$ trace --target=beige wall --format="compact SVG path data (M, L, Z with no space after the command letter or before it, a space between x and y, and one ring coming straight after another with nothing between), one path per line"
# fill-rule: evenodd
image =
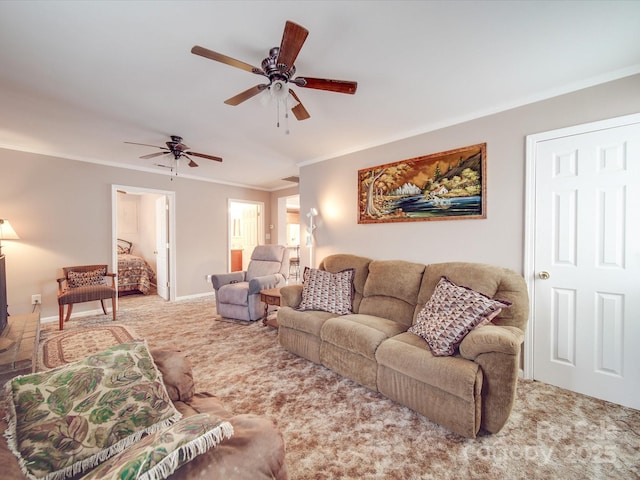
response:
M279 228L278 203L278 199L299 194L299 189L297 185L288 188L275 191L271 193L270 198L271 203L268 209L270 213L270 223L267 223L267 232L271 233L271 239L266 241L266 243L286 245L287 243L286 238L279 238L278 233ZM273 229L269 229L269 225L273 225Z
M112 246L112 184L175 192L176 226L177 298L211 292L211 286L204 280L207 274L227 271L227 202L229 198L264 202L267 214L265 220L267 226L270 221L270 193L177 177L173 181L167 176L3 149L0 149L0 217L9 219L22 240L3 242L3 252L7 255L8 285L8 297L11 315L31 312L31 294L42 293L42 318L57 316L56 281L62 266L79 264L102 263L111 264ZM78 311L100 308L95 302L76 307Z
M316 207L319 212L315 234L315 265L327 254L341 252L357 254L378 259L402 259L424 263L447 261L474 261L500 265L522 272L524 241L525 135L640 112L640 74L627 78L525 106L327 161L302 167L300 172L301 212L308 212L310 207ZM388 224L357 224L357 173L359 169L484 142L487 144L487 219L480 220L431 221ZM303 247L300 258L304 266L309 263L309 250ZM301 214L301 222L307 222L306 217ZM429 112L424 113L427 122Z
M330 253L347 252L383 259L403 259L426 263L455 260L492 263L522 271L524 223L525 137L530 134L632 113L640 112L640 75L605 84L327 161L301 167L301 186L271 193L179 178L170 181L170 177L52 157L0 149L0 218L8 218L22 239L3 242L3 251L7 256L9 313L17 314L31 311L30 296L39 292L43 297L42 317L57 316L56 279L61 266L88 263L111 263L111 186L115 184L176 192L177 297L211 292L211 288L204 280L206 274L227 271L227 202L229 198L265 202L265 231L273 233L270 243L277 243L277 198L300 193L302 232L301 264L309 265L309 249L305 247L306 212L313 206L319 210L315 235L315 264ZM487 142L487 219L364 225L357 225L357 169L368 167L482 142Z

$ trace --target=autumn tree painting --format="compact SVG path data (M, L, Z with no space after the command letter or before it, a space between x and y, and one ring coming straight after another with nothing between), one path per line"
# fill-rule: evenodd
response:
M388 222L486 218L485 201L486 145L485 143L360 170L358 174L358 190L359 208L358 223L379 223Z

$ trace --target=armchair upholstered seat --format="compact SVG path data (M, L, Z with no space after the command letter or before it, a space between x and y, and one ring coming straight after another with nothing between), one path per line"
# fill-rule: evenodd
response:
M107 314L104 299L112 299L112 308L113 320L116 321L116 301L117 293L115 283L116 274L107 272L107 265L85 265L81 266L63 267L64 277L58 278L59 328L61 331L64 327L64 321L68 321L71 315L72 310L74 303L81 303L99 300L105 315ZM64 313L64 306L67 305L66 319ZM110 277L110 284L105 280Z
M251 321L256 321L262 317L264 310L264 305L260 299L260 291L262 290L284 286L289 275L289 249L280 245L263 245L255 247L246 271L241 271L222 274L211 274L212 285L216 293L216 303L217 313L223 317Z

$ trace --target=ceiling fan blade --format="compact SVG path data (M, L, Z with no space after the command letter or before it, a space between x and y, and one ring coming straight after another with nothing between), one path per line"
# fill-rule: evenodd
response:
M194 152L189 151L184 153L186 153L186 154L215 161L222 162L223 160L222 158L205 154Z
M198 55L235 67L249 72L264 75L266 74L260 69L251 65L222 54L213 51L197 45L191 49L191 53Z
M349 94L355 94L357 87L357 82L327 79L304 77L298 77L291 81L291 82L301 87L335 92Z
M166 147L154 145L140 143L124 141L126 142L123 143L130 144L144 146L152 147L157 148L166 149Z
M233 97L226 99L224 103L229 105L236 106L245 101L251 98L259 93L263 90L269 86L266 84L261 84L250 88Z
M166 151L168 152L160 152L144 155L138 158L143 159L149 159L154 158L158 156L165 155L171 152Z
M308 112L302 104L300 100L296 94L293 90L288 90L293 97L298 103L296 106L291 109L296 119L300 121L310 118L310 114Z
M294 64L297 57L309 33L307 29L291 21L287 21L285 27L276 63L286 65L284 72L288 72Z
M188 156L184 153L180 156L184 157L189 160L188 166L191 167L198 167L198 164L194 161Z

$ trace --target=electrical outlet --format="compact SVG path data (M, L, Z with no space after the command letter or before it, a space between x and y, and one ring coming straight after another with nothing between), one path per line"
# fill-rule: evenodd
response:
M37 305L42 303L41 294L33 294L31 298L31 304L33 305Z
M207 282L211 282L211 275L209 274L208 273L205 277L205 279Z

